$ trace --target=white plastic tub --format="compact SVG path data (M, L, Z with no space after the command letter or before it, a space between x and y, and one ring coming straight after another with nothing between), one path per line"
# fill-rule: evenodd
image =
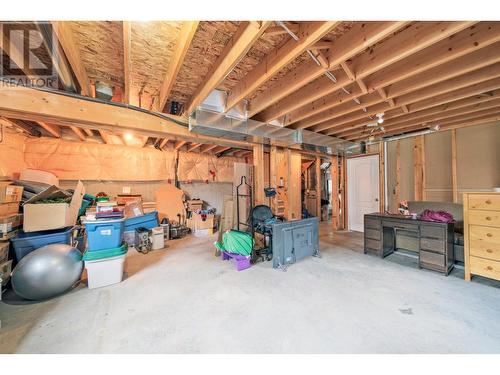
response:
M87 269L88 287L90 289L98 288L114 284L119 283L123 280L124 265L126 253L119 256L103 259L89 261L85 261L85 268Z

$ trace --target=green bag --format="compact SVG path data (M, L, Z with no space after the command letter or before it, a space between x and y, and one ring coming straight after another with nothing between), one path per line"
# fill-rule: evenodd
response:
M214 243L215 247L221 251L225 251L230 253L234 253L242 255L247 256L251 255L254 244L254 241L251 234L235 230L229 230L224 233L222 237L222 242L224 243L216 242Z

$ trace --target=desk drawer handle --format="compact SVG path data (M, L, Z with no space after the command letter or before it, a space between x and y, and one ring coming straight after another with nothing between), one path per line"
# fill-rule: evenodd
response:
M485 268L489 271L493 270L493 267L492 266L488 266Z
M487 249L486 252L489 253L493 253L493 250L491 249Z
M493 238L493 234L491 233L487 233L486 236L491 238L492 236Z
M491 217L487 216L486 219L487 221L491 221L493 219Z
M493 202L489 199L485 201L486 204L490 204Z

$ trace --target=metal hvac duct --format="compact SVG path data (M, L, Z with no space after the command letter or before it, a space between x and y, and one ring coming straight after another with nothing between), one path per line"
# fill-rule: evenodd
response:
M189 119L189 130L197 133L216 137L232 139L240 141L247 141L260 142L264 144L271 144L284 147L320 152L333 155L344 154L348 147L351 147L355 143L337 138L302 129L293 129L281 126L273 125L245 118L241 112L237 111L225 114L215 110L220 108L211 101L209 109L198 107L191 115Z

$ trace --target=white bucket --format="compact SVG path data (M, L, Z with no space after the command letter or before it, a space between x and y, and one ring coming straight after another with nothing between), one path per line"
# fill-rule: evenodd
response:
M98 288L114 284L119 283L123 280L124 264L126 254L121 255L109 258L89 261L85 261L85 268L87 269L88 287L90 289Z
M156 228L152 228L152 250L156 250L164 248L164 231L163 227L154 227Z

